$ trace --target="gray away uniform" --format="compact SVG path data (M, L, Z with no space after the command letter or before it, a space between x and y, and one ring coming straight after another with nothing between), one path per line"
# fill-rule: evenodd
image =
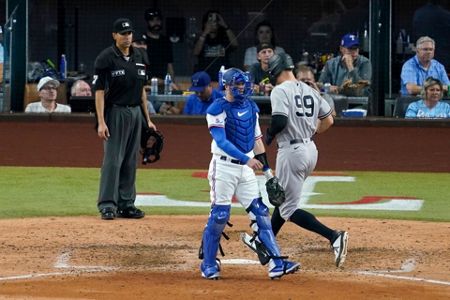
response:
M272 89L271 98L272 115L282 115L288 118L287 125L282 131L277 134L278 152L276 162L276 174L286 192L286 201L279 208L282 219L288 220L297 208L299 203L304 181L312 172L316 165L318 157L318 152L315 144L311 138L315 134L317 127L318 119L323 119L329 116L332 112L332 110L327 102L322 98L318 92L302 82L296 81L286 81Z

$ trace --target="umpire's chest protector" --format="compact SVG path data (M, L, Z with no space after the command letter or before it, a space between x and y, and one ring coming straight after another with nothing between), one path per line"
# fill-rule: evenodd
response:
M242 103L227 103L224 108L227 117L225 125L226 136L228 141L229 141L245 154L253 150L255 139L255 128L257 120L257 112L259 111L256 105L253 101L245 101Z

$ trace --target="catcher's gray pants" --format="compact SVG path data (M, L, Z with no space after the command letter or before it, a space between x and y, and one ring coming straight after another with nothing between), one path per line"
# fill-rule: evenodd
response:
M113 105L107 112L105 116L110 135L107 141L104 142L104 156L101 174L98 204L99 211L106 207L122 209L133 206L136 196L135 183L137 164L137 158L140 142L142 123L142 114L139 106L133 107L125 107Z
M302 189L304 182L314 169L316 165L318 157L318 152L314 141L306 141L290 145L286 145L278 149L276 161L276 175L279 179L281 185L285 191L286 201L279 207L281 217L287 221L298 207L300 201Z

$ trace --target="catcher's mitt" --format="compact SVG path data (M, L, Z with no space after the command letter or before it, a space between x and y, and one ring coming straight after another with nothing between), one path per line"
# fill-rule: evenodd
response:
M266 181L266 189L270 203L276 207L277 207L284 203L285 201L285 192L283 188L279 183L279 179L275 176Z
M164 137L160 131L156 131L152 129L147 128L143 128L141 136L141 151L143 159L142 162L144 165L148 163L154 163L160 159L160 154L163 149L164 143Z

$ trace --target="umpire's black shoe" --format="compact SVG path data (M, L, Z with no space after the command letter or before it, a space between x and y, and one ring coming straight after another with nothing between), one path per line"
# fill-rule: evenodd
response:
M145 212L135 207L129 207L122 210L118 210L117 215L117 217L121 218L125 218L138 219L142 218L145 216Z
M109 207L105 207L107 208L103 208L100 212L101 214L101 218L104 220L113 220L116 216L116 214L113 208Z

